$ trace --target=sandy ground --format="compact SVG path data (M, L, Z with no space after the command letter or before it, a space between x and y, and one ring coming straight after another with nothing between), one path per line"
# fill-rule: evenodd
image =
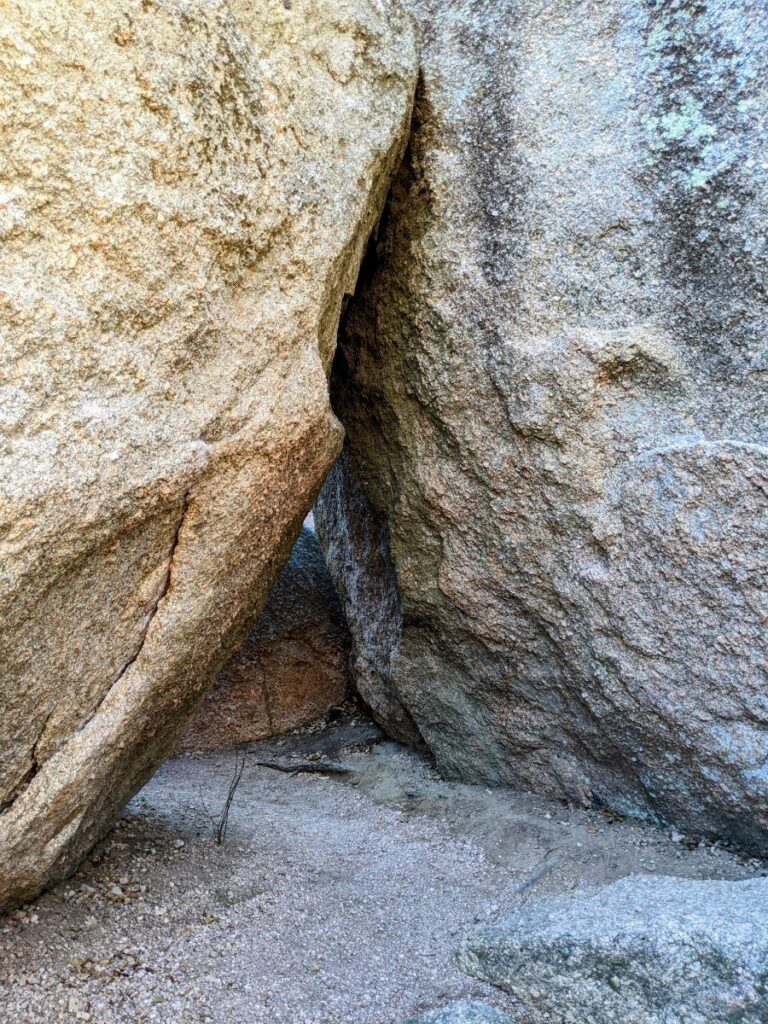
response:
M521 1022L533 1020L501 993L461 975L451 959L459 938L479 922L493 921L526 903L579 887L592 888L633 872L714 878L742 878L765 872L763 865L647 827L511 791L450 784L439 779L427 760L381 738L370 725L345 721L320 733L251 745L232 806L226 842L218 846L212 836L237 764L234 751L185 756L169 762L128 808L124 819L72 878L28 907L0 921L0 1022L48 1024L81 1020L105 1024L208 1022L224 1024L397 1024L410 1014L463 997L476 997L513 1012ZM289 774L256 765L256 760L303 758L317 752L349 767L348 775Z

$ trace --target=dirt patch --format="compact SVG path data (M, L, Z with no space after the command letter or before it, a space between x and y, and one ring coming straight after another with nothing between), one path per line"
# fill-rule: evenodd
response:
M396 1024L412 1013L459 998L478 998L515 1012L511 999L459 973L452 958L460 937L478 923L493 921L524 903L581 886L594 887L635 871L703 878L743 878L762 873L761 863L742 860L717 847L688 845L683 837L518 793L448 783L439 779L426 759L382 738L366 723L344 722L324 732L251 745L231 811L227 843L218 847L211 838L237 762L234 751L189 755L170 761L130 805L123 820L74 877L22 911L0 921L0 1020L9 1024L54 1024L82 1020L103 1024L207 1022L221 1024ZM347 774L289 773L255 765L257 760L303 761L317 752L350 769Z

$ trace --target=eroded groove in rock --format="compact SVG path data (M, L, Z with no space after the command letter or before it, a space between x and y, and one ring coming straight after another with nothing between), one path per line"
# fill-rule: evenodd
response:
M347 430L355 481L386 526L402 604L401 629L390 640L391 684L447 776L526 787L727 838L762 853L768 840L768 648L765 637L768 585L766 364L768 169L764 159L768 97L768 25L756 4L718 0L675 4L567 2L534 7L516 0L491 5L410 0L426 38L409 155L396 183L370 274L350 304L341 335L335 407ZM327 547L344 581L372 569L364 554L348 559L337 538L361 527L339 521ZM330 520L360 517L338 501Z

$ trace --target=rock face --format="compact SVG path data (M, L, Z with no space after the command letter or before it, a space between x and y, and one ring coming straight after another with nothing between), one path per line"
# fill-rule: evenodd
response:
M316 522L334 583L352 622L352 674L357 692L375 719L398 741L421 746L421 738L410 714L398 695L392 676L393 665L402 626L402 612L395 571L392 562L386 523L370 504L351 467L347 446L327 476L316 507Z
M412 20L389 0L158 0L63 4L55 0L3 3L0 35L0 309L3 373L0 406L0 910L27 898L69 871L171 748L204 690L267 597L340 444L340 429L329 408L326 383L343 295L353 290L360 258L404 144L417 65Z
M377 576L382 530L392 554L388 574L399 583L399 622L383 652L346 605L359 659L381 663L391 689L449 776L529 788L729 837L763 853L768 835L768 569L767 260L768 23L759 4L721 0L664 4L572 1L550 4L412 1L425 31L423 71L409 153L345 325L334 373L334 405L349 433L351 457L339 471L354 478L327 489L320 511L336 576ZM366 533L351 567L338 557L340 535ZM344 495L362 492L376 514L369 527Z
M313 530L303 529L290 558L259 619L241 647L220 674L191 723L181 745L183 750L203 750L229 746L281 734L307 725L321 718L348 697L349 665L349 636L341 607L327 570L323 556Z
M649 878L634 876L621 881L588 898L571 897L541 904L501 925L479 931L467 940L459 952L459 965L471 974L511 992L525 1004L546 1014L546 1020L563 1024L760 1024L768 1018L768 888L766 880L738 882L695 882L673 878Z
M482 1003L471 1001L461 1001L438 1009L432 1010L408 1020L405 1024L512 1024L512 1018L501 1011Z

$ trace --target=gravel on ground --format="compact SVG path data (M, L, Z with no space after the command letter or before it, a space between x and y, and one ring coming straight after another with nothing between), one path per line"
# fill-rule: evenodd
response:
M634 871L702 878L745 878L764 873L764 865L679 835L513 791L461 785L440 780L427 758L386 741L368 723L348 719L321 731L253 744L243 750L184 755L169 762L131 803L114 831L95 849L74 877L0 922L0 1021L4 1024L187 1024L398 1024L412 1015L462 999L475 999L508 1012L519 1022L535 1020L507 995L459 972L453 957L461 938L480 923L491 923L544 896L603 885ZM244 754L242 777L233 797L224 843L215 843L222 809ZM345 771L286 771L292 760L304 765L327 758ZM280 762L280 770L256 762Z

